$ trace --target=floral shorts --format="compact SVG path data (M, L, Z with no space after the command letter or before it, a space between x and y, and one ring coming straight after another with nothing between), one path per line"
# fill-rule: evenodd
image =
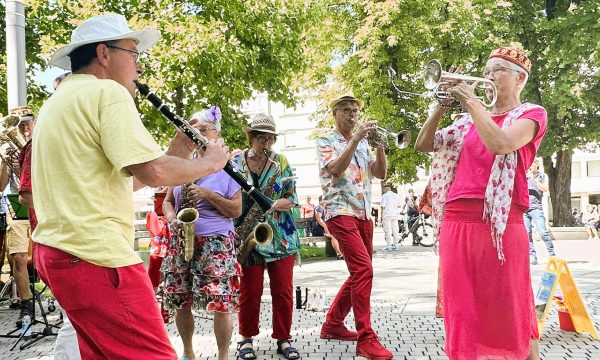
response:
M205 310L209 312L222 312L227 313L238 312L241 267L236 259L235 237L232 232L228 235L197 236L192 261L186 262L183 257L183 250L176 237L171 236L171 245L163 262L161 272L164 280L161 284L165 309L179 309L183 307L191 306L197 310Z

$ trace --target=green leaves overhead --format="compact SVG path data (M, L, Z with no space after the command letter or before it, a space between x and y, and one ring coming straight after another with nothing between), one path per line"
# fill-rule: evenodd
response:
M28 58L29 64L43 68L48 57L58 46L68 43L74 27L91 16L107 12L121 13L128 18L132 28L155 28L161 32L162 38L143 61L144 71L141 80L153 88L160 97L171 104L175 112L184 117L210 105L217 105L222 109L224 117L224 135L231 147L242 146L244 137L241 129L246 120L239 110L242 101L249 99L254 91L267 92L271 99L292 106L296 103L293 82L306 70L304 36L310 22L314 20L312 8L302 1L270 0L140 1L89 0L77 1L35 1L28 1L27 15L28 23L28 53L37 54ZM174 131L151 106L141 101L143 119L154 135L161 141L169 140ZM0 92L0 102L6 98Z

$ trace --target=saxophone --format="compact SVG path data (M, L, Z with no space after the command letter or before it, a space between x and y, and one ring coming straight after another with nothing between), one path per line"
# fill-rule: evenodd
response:
M236 227L236 231L242 242L237 254L238 262L243 265L254 250L257 245L265 246L270 244L273 238L273 232L271 227L264 219L264 213L258 204L255 201L252 206L244 218L241 224ZM280 173L279 165L267 156L267 159L277 166L277 170L269 179L264 189L263 194L269 198L274 194L274 184ZM255 221L259 221L258 225Z
M199 212L195 208L193 203L189 197L189 188L191 184L189 183L181 185L181 209L177 214L177 220L182 223L182 227L178 233L180 243L184 251L184 260L189 262L192 258L194 253L195 237L195 223L199 216Z

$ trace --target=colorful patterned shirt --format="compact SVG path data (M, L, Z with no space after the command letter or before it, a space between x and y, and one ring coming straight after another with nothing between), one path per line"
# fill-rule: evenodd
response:
M270 245L265 246L257 245L252 256L249 257L249 263L241 265L246 266L258 263L275 261L299 253L300 242L295 227L291 209L286 211L275 211L266 218L267 223L270 225L273 231L273 240ZM295 182L291 180L293 173L292 169L286 157L280 154L276 154L274 160L279 165L279 169L274 166L266 166L262 173L258 175L259 190L264 193L266 186L273 175L277 176L273 186L273 194L269 197L273 200L284 198L297 205L298 201L295 186ZM251 172L245 160L244 154L248 151L245 151L233 158L233 162L244 176L248 179L252 179ZM242 196L242 201L244 210L250 199L247 193L243 191ZM254 255L259 254L260 257Z
M348 145L348 141L336 129L316 139L319 162L321 188L322 186L325 212L324 221L336 216L345 215L353 216L363 220L370 219L371 209L371 188L372 176L371 168L375 160L366 139L360 141L348 167L341 177L335 177L328 171L327 166L330 162L336 159Z

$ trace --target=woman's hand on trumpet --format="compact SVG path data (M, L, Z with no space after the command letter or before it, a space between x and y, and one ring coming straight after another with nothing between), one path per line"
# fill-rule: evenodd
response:
M475 89L478 85L478 81L471 84L466 83L461 81L446 90L452 95L455 100L461 103L464 107L469 101L473 100L477 100L475 93Z

